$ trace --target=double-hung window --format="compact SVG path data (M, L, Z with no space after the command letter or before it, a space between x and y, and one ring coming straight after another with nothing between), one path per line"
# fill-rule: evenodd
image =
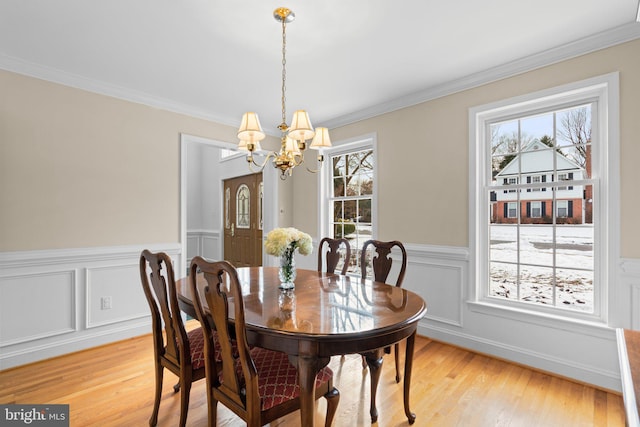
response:
M473 284L470 292L472 307L484 310L508 309L512 312L545 313L592 321L607 321L609 284L614 276L609 266L613 264L619 231L616 224L619 184L616 175L618 160L617 124L618 120L617 102L618 80L617 73L545 91L470 109L470 232Z
M530 204L530 217L535 218L541 218L542 216L542 202L540 201L532 201Z
M569 217L569 201L567 200L557 200L557 205L556 216L559 218L565 218Z
M528 181L528 182L535 183L533 184L543 182L542 179L542 175L534 175L533 177L532 175ZM530 190L532 191L541 191L541 188L540 188L535 187Z
M376 189L375 170L376 163L374 137L370 136L354 141L336 145L325 153L326 160L326 179L323 191L325 195L323 203L325 214L321 234L335 238L345 238L350 242L351 250L348 272L357 274L360 270L360 263L359 250L365 241L374 238L376 217L375 202Z

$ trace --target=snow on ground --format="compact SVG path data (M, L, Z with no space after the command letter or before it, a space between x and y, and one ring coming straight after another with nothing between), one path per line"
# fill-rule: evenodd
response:
M555 229L555 261L557 282L554 290L552 282L554 259L554 229L549 225L521 225L493 224L490 233L490 257L492 261L490 291L491 296L502 297L534 303L550 305L586 312L593 311L593 270L594 266L593 251L594 230L592 225L558 225ZM349 236L352 248L360 248L366 239L372 238L367 228ZM353 273L359 273L359 249L352 249L352 259L348 270ZM517 275L517 265L520 261L520 293L518 296ZM518 232L519 236L520 257L518 260Z
M542 225L531 225L521 226L496 224L491 226L490 245L490 256L492 261L490 295L529 302L552 305L588 312L593 311L593 227L589 225L568 225L556 226L555 231L556 252L555 259L557 282L555 288L555 296L552 281L552 268L554 264L553 241L553 227ZM520 245L520 292L518 296L517 277L517 265L503 262L518 262L518 232Z

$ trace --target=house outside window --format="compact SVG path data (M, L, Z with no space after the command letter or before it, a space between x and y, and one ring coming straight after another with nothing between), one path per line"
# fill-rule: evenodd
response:
M619 160L616 128L618 123L617 98L618 82L617 73L541 92L470 109L471 200L472 284L470 295L470 308L488 312L507 307L516 318L518 313L545 313L568 318L606 322L608 314L608 286L615 274L609 267L615 258L619 228L608 219L618 216L618 192L619 182L615 174Z
M558 176L558 180L561 181L566 181L573 180L573 173L569 172L570 173L559 173ZM571 190L574 188L571 186L560 186L556 188L559 191Z
M565 200L558 200L557 203L557 211L556 216L559 218L566 218L570 216L569 213L569 202L571 201Z
M514 177L507 177L509 178L505 178L504 181L505 185L514 185L518 184L518 178ZM504 190L505 193L514 193L517 191L514 189L510 189L508 190Z
M533 201L531 202L530 203L530 207L529 212L530 212L529 216L533 218L541 218L542 216L542 202L538 201Z
M544 181L542 180L543 176L539 175L533 175L535 176L528 177L528 182L534 183L540 183ZM535 188L529 189L532 191L541 191L541 188L533 187Z
M361 140L336 146L326 152L327 162L327 176L324 201L326 224L321 234L336 238L345 238L349 241L351 248L351 258L349 262L348 273L359 274L360 270L360 249L367 240L374 238L376 217L375 204L376 191L375 172L375 146L373 137L368 137ZM342 269L340 264L337 269Z

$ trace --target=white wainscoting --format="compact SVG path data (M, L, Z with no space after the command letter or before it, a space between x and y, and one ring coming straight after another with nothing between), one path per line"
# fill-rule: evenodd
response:
M623 259L621 263L620 273L621 287L621 294L619 297L620 300L628 300L630 307L630 327L624 324L619 326L640 331L640 260L630 259Z
M45 338L74 332L78 329L76 317L77 308L76 299L77 290L76 269L42 272L37 273L2 277L0 281L1 308L0 337L0 348L17 345ZM20 319L20 328L11 327L15 319ZM50 303L57 300L56 304Z
M463 327L463 315L462 308L466 293L468 265L468 253L466 249L436 246L414 245L406 245L408 260L407 271L404 282L403 287L417 293L427 302L428 311L420 325L427 325L431 321L458 327Z
M141 287L138 267L140 252L144 249L167 252L172 258L175 265L179 265L181 253L180 245L176 244L155 245L14 252L0 253L0 355L0 370L151 332L149 309ZM112 309L102 309L101 297L111 297Z
M570 322L516 313L506 313L484 308L468 301L469 281L469 252L467 248L407 244L408 268L403 287L421 295L427 303L428 313L419 323L418 334L612 390L621 390L615 334L615 327L640 329L640 260L624 259L617 264L619 282L612 285L616 299L610 310L615 313L624 313L607 326ZM137 265L141 247L109 247L66 250L0 253L0 370L6 368L150 332L148 308L140 286ZM199 255L218 260L222 254L220 232L199 231L190 235ZM178 244L148 246L153 251L166 251L179 266L182 253ZM295 256L299 268L315 269L317 260L317 239L315 251L308 256ZM111 295L113 308L101 311L100 298ZM275 265L275 257L267 257L264 265Z
M469 251L465 248L440 247L424 245L407 245L408 267L403 287L411 290L422 296L427 303L428 309L426 316L419 323L418 333L430 338L501 358L614 391L621 391L621 384L615 333L615 327L640 329L640 260L623 260L615 266L620 282L611 285L612 294L617 295L616 300L610 310L615 313L631 313L627 316L612 315L609 325L575 322L514 312L509 313L495 309L480 307L468 301L469 284Z
M222 252L223 254L221 231L219 230L187 230L187 254L186 265L188 267L192 259L196 256L201 256L208 259L217 260L222 259Z

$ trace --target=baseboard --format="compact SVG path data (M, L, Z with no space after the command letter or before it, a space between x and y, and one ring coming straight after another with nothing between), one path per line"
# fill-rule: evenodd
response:
M113 328L109 330L80 337L75 336L67 339L62 339L52 343L38 345L23 349L10 352L3 352L0 356L0 371L23 365L40 361L91 348L151 333L151 323L149 319L139 324L130 325L120 328Z
M475 352L518 364L554 375L563 378L592 385L602 389L618 393L621 393L621 379L618 371L607 370L591 365L587 365L547 354L537 352L495 341L432 325L421 323L418 329L418 334L441 342L457 346ZM615 345L615 331L612 337L612 345Z

